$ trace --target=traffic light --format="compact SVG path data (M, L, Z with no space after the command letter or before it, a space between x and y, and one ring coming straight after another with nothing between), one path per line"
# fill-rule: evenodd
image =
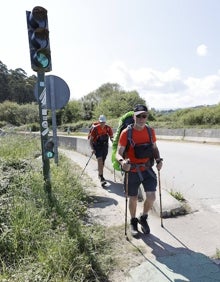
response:
M46 141L44 145L44 153L45 157L49 159L54 157L54 143L52 139L50 139Z
M34 71L41 72L48 72L52 70L51 57L50 45L49 38L47 11L45 8L39 6L35 6L32 11L26 11L28 34L30 53L31 62L31 66Z

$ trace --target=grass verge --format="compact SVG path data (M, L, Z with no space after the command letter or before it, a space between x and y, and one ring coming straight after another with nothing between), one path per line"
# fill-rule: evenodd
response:
M77 180L77 174L78 168L61 155L58 166L51 162L51 175L52 189L51 193L45 193L42 172L42 162L40 154L41 150L38 138L7 135L0 138L1 149L0 156L0 237L0 281L11 282L60 281L64 282L71 281L109 281L108 276L113 264L110 253L110 243L106 240L104 229L100 226L87 224L87 209L89 198L83 188L83 184Z

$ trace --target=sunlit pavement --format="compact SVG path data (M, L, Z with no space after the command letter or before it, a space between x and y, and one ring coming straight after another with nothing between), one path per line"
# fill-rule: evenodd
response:
M152 212L149 217L149 224L151 228L151 234L145 235L140 232L139 239L131 238L128 230L128 242L133 245L145 259L143 263L137 267L132 268L126 276L124 281L129 282L149 282L178 281L207 282L220 281L220 267L217 261L212 260L210 257L216 254L216 249L219 248L220 223L220 214L205 210L198 210L194 209L193 212L187 215L171 218L164 218L162 222L164 227L161 227L161 221L157 213ZM105 195L110 197L116 203L118 215L117 219L124 223L124 218L125 202L121 180L114 177L113 173L106 169L104 175L109 184L104 191ZM97 163L92 157L85 169L85 165L88 161L88 157L80 154L74 151L62 151L70 158L84 169L84 173L88 174L92 179L98 189L102 189L97 176ZM142 202L138 202L138 214L142 208ZM170 204L163 201L164 206ZM169 201L169 196L166 200Z

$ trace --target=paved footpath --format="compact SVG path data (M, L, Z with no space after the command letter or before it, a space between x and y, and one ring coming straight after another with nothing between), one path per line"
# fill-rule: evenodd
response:
M215 254L218 249L220 253L220 213L202 209L203 207L194 207L192 202L193 212L187 215L174 218L169 218L163 219L163 227L161 227L161 222L159 216L152 212L149 217L149 224L151 228L151 234L143 235L140 231L140 239L134 239L129 236L129 239L132 245L137 248L144 257L145 261L137 267L132 268L122 281L129 282L160 282L171 281L179 282L183 281L202 282L220 282L220 266L219 261L211 259ZM121 180L114 177L113 173L106 169L104 175L108 182L106 189L101 189L97 174L97 164L96 160L92 158L87 165L89 157L80 154L74 151L64 150L59 150L66 155L78 165L85 169L84 173L88 174L92 179L97 190L103 195L103 207L99 209L97 218L103 217L106 224L111 223L115 216L115 222L119 223L119 220L123 224L125 216L125 202ZM138 204L138 214L141 210L143 201ZM111 207L108 213L104 212L105 208ZM162 181L162 170L161 172L161 183Z

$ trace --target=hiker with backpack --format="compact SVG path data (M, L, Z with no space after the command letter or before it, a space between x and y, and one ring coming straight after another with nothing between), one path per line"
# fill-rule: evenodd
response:
M90 146L92 150L92 153L94 153L96 157L98 165L98 176L101 182L101 183L103 187L106 183L105 179L103 175L104 165L108 152L108 143L109 137L112 142L113 140L113 132L111 127L106 124L106 118L104 115L100 115L98 124L95 124L91 130L89 139L90 141Z
M138 236L138 222L141 226L142 231L146 234L150 233L150 228L147 221L149 212L153 206L156 197L157 177L152 167L155 159L158 172L162 167L162 160L156 142L156 137L154 129L146 125L148 114L147 106L139 104L135 106L133 114L134 123L126 127L121 133L119 139L116 155L116 159L120 163L122 171L125 171L125 181L124 179L125 191L129 199L129 209L131 218L130 221L131 235L134 237ZM137 219L136 212L138 197L138 188L142 184L146 193L146 198L143 205L143 212Z

